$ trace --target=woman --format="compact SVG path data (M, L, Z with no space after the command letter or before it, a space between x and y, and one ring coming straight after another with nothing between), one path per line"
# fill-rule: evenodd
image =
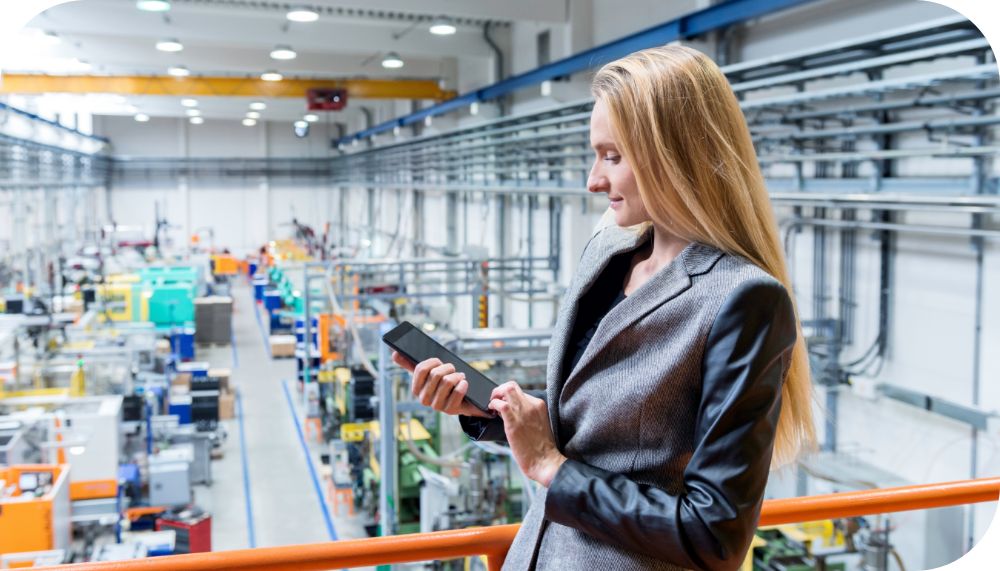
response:
M392 358L413 372L413 393L426 405L461 418L462 426L472 438L507 441L522 471L545 488L531 506L504 563L504 569L576 570L581 569L735 569L743 561L756 526L770 465L793 459L801 447L813 444L809 372L774 218L744 118L724 75L708 57L687 47L671 46L640 51L603 67L594 78L590 137L596 156L588 181L588 191L607 194L615 223L599 231L586 247L559 314L550 348L545 395L529 395L511 381L494 390L490 407L498 416L488 418L463 400L468 385L452 366L432 359L414 366L397 354Z

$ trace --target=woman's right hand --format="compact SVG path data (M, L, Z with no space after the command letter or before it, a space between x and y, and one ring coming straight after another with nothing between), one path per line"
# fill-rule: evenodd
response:
M396 364L412 373L412 381L411 392L422 404L435 410L451 415L461 415L491 418L489 414L483 412L464 399L468 389L468 383L463 372L456 372L454 365L432 358L415 364L394 350L391 358Z

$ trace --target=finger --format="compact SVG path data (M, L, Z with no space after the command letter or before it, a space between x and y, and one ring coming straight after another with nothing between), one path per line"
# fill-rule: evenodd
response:
M507 419L505 415L509 410L509 405L506 401L499 399L492 399L488 405L488 409L492 410L504 417L505 423Z
M433 396L431 407L436 410L443 410L455 386L462 378L462 373L452 373L442 377L439 385Z
M434 398L443 377L454 372L454 366L448 363L445 363L433 368L430 372L427 380L420 394L420 402L426 406L430 406Z
M459 380L455 387L448 398L445 408L446 411L452 411L458 409L468 390L468 382L464 379Z
M412 373L415 367L415 364L405 357L396 351L393 351L391 356L394 363Z
M412 393L415 397L419 395L426 381L427 376L430 370L442 363L437 357L423 361L416 365L413 374L413 380Z
M491 393L491 399L501 399L506 397L510 392L513 388L517 387L517 383L513 381L509 381L504 383L493 389Z

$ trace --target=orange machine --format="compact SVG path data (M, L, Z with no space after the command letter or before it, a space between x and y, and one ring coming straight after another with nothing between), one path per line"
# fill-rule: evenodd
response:
M0 554L27 552L69 548L71 540L71 507L69 491L69 466L64 464L56 465L39 464L35 465L15 465L0 469Z
M227 254L220 255L212 255L213 265L213 271L214 275L235 275L239 272L240 264L239 260L232 256Z

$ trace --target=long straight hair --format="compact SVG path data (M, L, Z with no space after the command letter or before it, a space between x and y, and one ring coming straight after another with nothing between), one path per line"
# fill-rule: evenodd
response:
M606 65L596 74L592 87L595 98L605 103L620 152L633 168L640 195L654 225L687 240L704 243L749 260L782 283L791 295L792 290L778 229L744 115L724 74L710 58L695 49L674 45L642 50ZM812 393L808 357L801 327L796 318L798 335L782 391L782 404L776 433L772 466L779 466L795 460L801 450L815 447L815 432L812 415Z

